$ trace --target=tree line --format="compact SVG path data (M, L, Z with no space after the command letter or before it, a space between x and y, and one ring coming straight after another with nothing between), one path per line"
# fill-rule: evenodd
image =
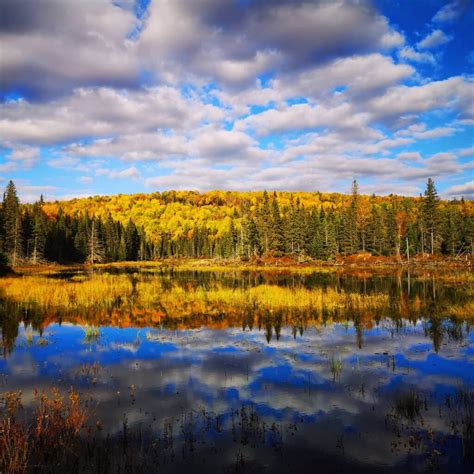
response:
M70 263L78 262L87 263L146 260L151 258L150 245L142 230L137 227L131 219L124 225L112 219L110 214L106 220L89 215L87 212L70 216L60 211L56 217L50 217L44 211L44 202L43 198L31 205L20 205L15 185L11 180L6 187L0 212L0 264L14 266L21 263L38 264L47 262Z
M424 194L418 198L363 196L359 194L358 184L354 180L350 196L317 194L310 205L303 203L301 193L267 193L234 193L201 195L191 192L178 194L174 191L142 196L125 204L124 197L112 205L109 198L100 198L95 208L90 206L95 198L58 203L46 203L41 199L33 204L20 205L14 183L10 181L5 191L0 212L0 261L14 265L21 263L37 264L50 261L63 263L82 262L96 263L103 262L149 260L171 257L224 258L249 259L284 256L330 260L339 255L347 256L362 251L373 255L394 256L409 259L417 254L460 256L473 253L474 217L472 202L462 200L440 201L433 181L429 178ZM132 216L143 224L137 226Z

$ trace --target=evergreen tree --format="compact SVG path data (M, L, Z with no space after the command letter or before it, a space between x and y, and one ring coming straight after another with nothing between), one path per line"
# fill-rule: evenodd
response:
M343 247L345 255L349 254L356 253L359 247L358 230L359 202L359 197L358 184L355 179L352 184L351 193L351 198L349 206L344 215L343 222Z
M22 249L22 225L20 211L20 205L16 189L14 183L10 180L7 186L3 202L3 250L12 265L16 265L21 257Z
M427 243L431 254L435 254L435 250L439 237L439 224L438 203L439 199L433 180L429 177L423 199L422 211L423 231L427 238Z
M258 233L260 240L259 245L265 254L270 250L270 243L272 239L272 231L271 224L272 218L269 199L266 189L263 194L263 201L262 206L257 209L256 214L256 224L258 228Z
M119 232L119 228L113 220L111 214L109 213L105 222L104 229L105 253L105 257L107 261L112 262L118 260L119 249L120 241Z
M259 257L257 256L261 256L262 250L260 242L261 242L258 229L254 219L251 218L248 223L247 239L248 245L248 255L249 257L253 255Z
M43 212L42 207L43 203L41 198L40 201L34 204L33 209L33 225L31 241L31 252L30 256L31 262L35 265L39 263L43 260L46 241L47 233L47 225L46 218Z
M276 193L274 193L271 206L271 239L270 244L271 250L275 251L276 255L280 256L284 253L285 249L285 242L284 229L283 222L281 216Z
M90 238L90 220L88 214L84 213L81 217L77 219L77 230L74 238L75 258L80 261L86 261L89 251L88 243Z
M140 245L140 240L138 231L134 222L130 219L125 230L126 257L127 261L136 261L138 260Z
M88 247L87 262L92 264L99 263L103 262L105 258L105 254L103 241L101 233L101 224L100 220L92 219L91 221L89 238L88 241Z

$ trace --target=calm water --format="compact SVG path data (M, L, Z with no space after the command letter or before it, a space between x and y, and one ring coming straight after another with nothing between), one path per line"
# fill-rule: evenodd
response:
M471 330L472 289L462 283L463 277L444 279L436 275L346 275L342 274L276 275L259 273L165 272L132 269L88 273L62 273L0 280L0 319L3 357L0 361L0 392L21 390L27 407L34 389L75 387L95 411L90 421L97 439L107 439L112 451L133 446L138 460L147 472L253 472L472 472L474 464L474 337Z

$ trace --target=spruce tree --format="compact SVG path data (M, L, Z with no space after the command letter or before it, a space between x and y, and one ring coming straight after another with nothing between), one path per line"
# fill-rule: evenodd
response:
M140 245L140 240L138 231L134 222L130 219L125 230L126 255L126 259L129 261L136 261L138 260Z
M104 229L105 251L105 256L107 261L112 262L118 260L118 249L120 242L117 224L113 220L111 214L109 213L105 222Z
M271 207L271 239L270 246L273 251L275 251L277 256L281 256L285 250L285 245L284 228L282 218L281 218L279 206L276 194L274 192Z
M358 233L359 198L359 190L357 181L355 179L352 184L350 205L345 214L344 219L344 245L345 253L348 254L357 253L359 244Z
M47 227L46 218L43 212L42 207L42 200L41 200L33 205L33 225L31 243L30 247L31 251L30 257L32 264L36 265L43 260L47 234Z
M90 227L90 232L88 242L88 248L87 261L92 264L99 263L103 262L105 258L104 246L101 233L101 224L100 220L92 219Z
M424 233L426 233L428 246L431 254L435 254L435 249L439 236L439 218L438 209L439 199L433 180L429 177L423 199L422 212L422 217Z
M22 243L22 227L20 211L20 204L17 195L17 191L13 181L10 180L6 189L3 202L3 249L9 261L13 266L16 265L21 257Z

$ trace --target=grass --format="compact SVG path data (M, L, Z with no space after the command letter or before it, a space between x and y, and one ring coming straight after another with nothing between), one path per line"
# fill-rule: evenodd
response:
M99 328L93 325L84 325L83 329L85 336L85 340L88 342L96 341L99 337Z
M28 345L31 346L33 345L33 331L31 327L31 326L27 327L26 326L24 333L25 339Z
M343 363L340 357L338 358L337 358L333 355L331 358L330 364L330 368L331 372L333 375L333 380L335 383L336 379L339 381L342 373L343 367Z
M0 422L0 473L5 474L22 474L27 472L29 467L32 463L46 466L56 458L61 456L61 451L74 451L79 441L79 436L84 429L88 415L88 411L82 402L78 393L72 390L65 396L57 389L52 388L50 392L36 393L34 401L35 408L30 422L26 421L27 417L26 413L20 413L24 411L21 401L21 392L10 392L4 395L4 408Z
M402 279L398 292L390 294L380 286L364 293L357 285L339 285L339 276L328 276L326 285L308 287L301 278L296 278L293 284L282 285L276 276L258 276L258 283L254 283L257 276L245 274L199 274L159 272L156 276L148 271L140 272L135 268L128 272L110 273L106 271L78 273L66 278L59 278L54 274L30 274L22 277L0 277L0 292L5 310L8 314L17 311L19 320L31 321L34 317L39 328L38 321L59 319L83 326L86 341L91 342L98 338L100 325L120 327L155 327L164 325L169 328L196 327L261 326L273 321L279 325L310 324L317 326L335 321L354 321L364 328L369 328L375 320L387 317L402 318L413 321L433 314L465 321L474 319L474 304L473 291L464 278L465 272L461 272L459 278L450 277L446 283L440 283L439 288L451 288L456 297L443 298L438 288L436 301L431 300L431 291L424 291L424 287L432 284L432 278L418 278L418 290L407 294L406 283ZM32 345L34 333L30 327L24 332L27 343ZM362 277L346 277L357 282L363 282ZM45 344L47 340L40 337L39 344ZM284 276L287 282L293 276Z
M414 422L422 418L421 413L421 409L425 403L425 400L421 394L414 390L409 391L398 394L395 401L395 410L396 414L405 419L411 422Z

